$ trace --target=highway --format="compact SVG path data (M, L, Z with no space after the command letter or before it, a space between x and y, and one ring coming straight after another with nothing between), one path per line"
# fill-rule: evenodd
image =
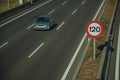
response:
M85 35L85 27L87 23L93 19L97 11L103 0L47 0L44 2L39 4L38 7L26 13L23 13L23 15L15 19L11 19L11 21L1 24L0 29L0 80L65 80L66 76L64 74L67 68L67 70L69 70L68 66L76 51L78 51L80 42L82 44L83 44L82 41ZM50 15L54 18L56 25L52 30L46 31L34 31L33 26L35 20L37 16L41 16L39 15ZM82 46L79 51L79 56L82 56L83 53L86 45L83 45ZM72 65L74 63L71 63L71 67Z

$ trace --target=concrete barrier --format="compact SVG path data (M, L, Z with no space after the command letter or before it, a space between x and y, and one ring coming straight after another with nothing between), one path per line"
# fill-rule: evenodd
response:
M20 12L21 11L31 7L32 6L40 2L44 1L45 0L33 0L32 5L31 2L26 3L15 8L9 10L2 13L0 13L0 20L2 20L8 17Z

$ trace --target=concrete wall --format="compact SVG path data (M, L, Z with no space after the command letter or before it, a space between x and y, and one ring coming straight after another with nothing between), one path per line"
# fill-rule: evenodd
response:
M26 2L30 2L32 0L23 0Z

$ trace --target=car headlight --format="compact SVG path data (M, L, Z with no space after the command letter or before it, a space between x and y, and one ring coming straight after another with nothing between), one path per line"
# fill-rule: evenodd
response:
M50 26L48 25L45 26L48 28L50 28Z

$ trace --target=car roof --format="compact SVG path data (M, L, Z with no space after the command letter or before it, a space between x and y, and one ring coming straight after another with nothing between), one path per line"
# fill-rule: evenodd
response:
M39 18L50 17L52 16L49 15L41 15L43 16L39 16Z

